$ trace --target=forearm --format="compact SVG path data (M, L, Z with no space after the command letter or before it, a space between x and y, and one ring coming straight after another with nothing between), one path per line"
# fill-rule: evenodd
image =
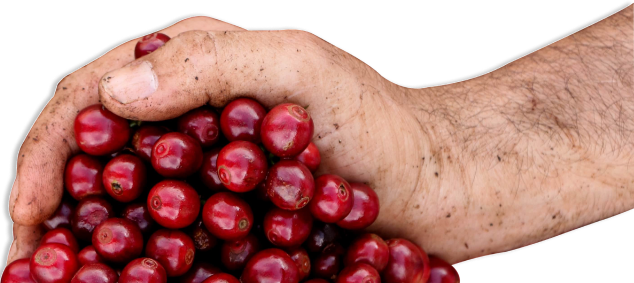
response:
M634 206L634 172L629 165L634 148L630 141L634 128L634 93L632 87L634 72L632 6L618 14L484 76L459 83L415 91L408 95L407 104L433 139L427 151L421 186L429 186L436 195L419 197L420 207L431 201L439 202L440 211L426 211L422 224L410 234L425 240L443 237L449 240L439 243L426 243L431 252L448 253L450 249L463 249L461 253L450 252L456 261L490 253L508 250L542 240L630 209ZM411 217L421 217L414 204L406 213ZM452 232L455 225L463 225L460 234Z

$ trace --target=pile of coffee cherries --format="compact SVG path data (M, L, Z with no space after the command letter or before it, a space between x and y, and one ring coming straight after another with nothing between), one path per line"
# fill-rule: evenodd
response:
M320 164L320 152L312 142L313 122L309 112L302 106L291 103L277 105L268 111L257 101L247 98L238 98L222 109L201 107L172 120L155 123L130 121L117 116L100 105L92 105L79 112L74 123L75 139L82 152L69 159L64 174L65 195L55 214L42 224L48 230L31 258L14 261L4 271L1 282L75 282L108 283L121 282L252 283L328 283L391 283L460 282L454 267L437 257L430 257L416 244L401 238L385 240L375 234L360 232L375 221L379 212L379 199L373 189L362 183L350 183L335 174L314 175ZM160 33L142 38L135 52L138 58L159 47L170 38Z

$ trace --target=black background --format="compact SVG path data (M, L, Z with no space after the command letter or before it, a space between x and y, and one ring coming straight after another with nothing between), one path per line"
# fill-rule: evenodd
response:
M520 56L523 49L531 51L612 13L620 1L593 1L601 3L579 5L569 0L570 5L558 7L538 2L498 5L475 3L468 5L453 2L443 5L404 6L383 4L371 9L331 7L323 10L315 7L268 10L258 7L250 11L215 9L210 4L198 10L248 28L259 28L288 26L309 29L368 62L382 74L392 80L410 86L422 86L447 83L454 79L460 80L480 74ZM98 55L104 46L114 47L122 38L133 35L139 36L158 29L157 25L171 24L178 15L192 15L189 10L168 8L163 12L136 11L122 12L91 9L80 13L69 10L39 12L11 19L6 26L3 42L5 69L2 82L5 102L4 124L9 126L5 137L8 175L6 189L10 190L15 173L14 167L15 158L12 146L17 150L26 131L39 112L38 103L44 99L64 75L92 60L91 54ZM547 282L581 280L585 282L592 278L601 278L600 282L626 278L634 265L631 227L634 222L631 212L626 216L619 216L522 250L463 263L457 267L463 282L504 282L537 280ZM2 212L6 215L6 202ZM620 7L630 4L623 1Z

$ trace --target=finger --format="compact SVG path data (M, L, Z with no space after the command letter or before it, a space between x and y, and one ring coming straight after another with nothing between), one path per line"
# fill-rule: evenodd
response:
M24 258L29 258L33 253L36 248L39 244L44 231L41 225L29 226L25 226L17 224L14 224L13 229L13 241L10 248L8 256L7 265L16 260Z
M17 173L11 193L9 206L12 219L17 223L24 225L32 225L39 224L55 210L61 200L63 189L62 177L65 164L68 157L77 152L78 148L74 140L73 123L76 114L85 107L99 102L97 87L99 79L107 72L121 67L125 64L134 60L133 50L137 40L135 39L119 46L88 65L67 76L59 83L54 95L35 122L19 151ZM228 30L241 30L241 28L214 19L203 17L197 17L182 21L160 31L172 37L188 30L197 29Z

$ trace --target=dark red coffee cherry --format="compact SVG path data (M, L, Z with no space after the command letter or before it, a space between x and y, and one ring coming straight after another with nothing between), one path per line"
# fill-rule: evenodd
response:
M308 146L298 155L291 158L290 159L296 160L300 162L306 166L310 171L314 173L318 168L320 164L321 160L320 152L314 143L310 142Z
M189 135L200 143L202 147L209 147L215 144L220 139L220 118L216 112L206 107L201 107L188 112L179 117L177 123L179 132Z
M215 236L224 240L233 240L245 237L249 232L253 224L253 213L248 203L239 197L229 192L221 192L213 195L206 201L203 210L203 221L206 228Z
M234 276L227 273L218 273L213 275L206 279L203 283L241 283L238 279L234 277Z
M307 206L313 196L315 185L313 176L308 168L298 161L290 160L282 160L271 167L267 176L265 187L269 198L277 207L287 210L297 210Z
M268 151L279 157L290 157L298 155L308 146L313 135L314 127L312 119L309 113L302 107L296 104L290 103L285 103L276 106L266 115L262 123L261 134L262 143Z
M136 224L130 220L119 218L110 218L96 227L92 236L92 244L99 255L108 261L119 263L126 263L142 254L143 248L143 237L140 230Z
M229 141L234 141L238 140L247 141L254 143L261 143L260 132L262 122L266 114L266 111L262 105L253 99L245 98L239 98L226 105L221 114L220 121L221 128L224 135Z
M220 257L223 264L227 269L233 271L242 269L251 258L254 254L258 252L260 247L258 239L252 234L250 234L245 237L241 239L228 241L224 242L221 248L221 252Z
M261 282L274 283L299 283L299 272L296 265L287 253L279 249L272 248L270 249L263 250L255 254L247 263L243 271L241 278L241 283L257 283Z
M200 199L197 192L191 186L184 182L172 180L166 180L160 182L153 187L149 193L147 201L147 205L151 216L157 223L164 227L172 229L177 229L186 227L194 222L200 210Z
M348 230L359 230L367 228L375 221L379 214L379 198L372 188L362 183L349 183L352 190L353 198L353 206L351 212L343 219L337 222L337 225Z
M32 278L39 283L47 283L70 282L73 276L79 268L79 264L75 253L66 245L55 243L51 243L49 244L45 244L38 247L31 258L29 266Z
M225 189L218 175L217 160L218 155L220 151L220 148L214 148L209 151L204 153L203 158L203 162L201 167L199 171L199 175L201 180L205 186L213 191L219 191Z
M368 233L360 236L349 246L344 259L344 266L350 266L358 262L366 263L371 265L379 272L383 271L387 264L389 259L389 249L387 243L382 238L375 234Z
M85 265L79 269L72 279L70 283L117 283L118 277L119 277L116 271L110 267L104 264L100 263L93 263Z
M48 219L43 222L43 225L46 229L51 230L57 228L64 228L71 229L71 218L75 209L75 206L69 199L63 198L61 203L52 215Z
M205 262L196 262L190 269L187 273L180 277L180 283L200 283L211 276L218 273L223 272L218 268L209 263Z
M264 216L264 231L269 241L273 244L280 247L293 247L301 245L308 237L311 231L313 219L308 209L304 209L293 211L289 211L277 208L273 208Z
M333 224L324 223L320 222L316 222L314 225L308 238L305 242L305 246L307 250L313 253L318 253L322 251L327 247L336 242L340 240L341 234L339 227Z
M217 158L218 175L220 180L227 189L236 192L246 192L254 189L259 183L263 181L266 176L268 168L267 159L263 152L256 144L245 141L235 141L230 143L221 149Z
M130 282L142 282L163 283L167 283L167 277L166 272L163 266L156 261L150 258L139 258L129 262L121 272L119 279L119 283Z
M354 197L351 189L349 183L339 176L331 174L326 174L320 176L315 179L315 192L312 200L309 205L311 212L316 219L326 223L335 223L345 218L350 212L352 210Z
M141 38L137 43L135 47L135 60L151 53L156 50L162 46L168 41L170 40L170 37L162 33L152 33Z
M428 262L427 255L422 253L422 249L417 246L408 240L398 238L386 241L389 248L389 261L381 276L385 283L393 283L426 282L425 274L429 275L429 265L424 263Z
M79 200L91 195L100 196L104 196L106 192L103 187L102 182L103 165L101 163L97 158L84 154L80 154L73 157L68 161L64 174L64 184L66 189L74 199Z
M57 229L50 230L41 237L40 245L51 243L57 243L65 245L71 248L74 253L79 253L79 246L77 241L75 237L69 229L65 228L55 228Z
M80 265L81 266L92 263L104 263L105 259L98 254L95 249L94 246L90 245L82 249L77 255L78 260Z
M147 207L145 203L133 203L128 205L122 210L121 217L131 221L135 223L139 228L143 235L151 232L155 224L155 222L152 218Z
M183 275L192 267L195 255L195 248L192 239L183 232L176 230L161 229L157 231L150 237L146 246L146 256L154 259L160 263L165 269L167 276L171 277Z
M91 155L100 156L114 153L122 149L126 144L130 137L130 128L127 120L118 116L106 109L100 103L87 107L80 111L75 119L74 126L75 137L77 144L81 150Z
M337 277L336 283L381 283L380 273L372 266L368 264L364 263L355 263L355 264L348 266L341 271Z
M103 185L109 195L119 202L129 202L139 197L145 188L146 180L146 169L145 165L141 159L131 154L122 154L110 160L105 167L103 173Z
M194 222L192 229L190 233L192 239L194 243L195 248L200 251L208 251L215 247L217 243L217 239L204 225L201 217Z
M304 283L327 283L331 282L321 278L315 278L313 279L309 279L311 280L304 281Z
M8 265L6 267L2 274L0 281L2 283L36 283L31 277L30 269L29 267L30 263L30 259L26 258L20 259L14 261Z
M429 256L430 275L428 283L459 283L460 279L458 273L453 266L448 263L440 258L433 256Z
M341 258L345 250L340 244L336 243L328 246L320 253L315 257L311 263L312 271L313 276L319 277L321 278L334 280L341 269Z
M300 247L297 247L289 250L289 255L296 265L298 269L299 273L299 280L301 281L307 278L310 273L311 269L311 264L309 256L306 250Z
M203 154L200 143L186 134L175 132L165 134L158 139L154 145L151 156L151 162L154 169L161 175L168 178L185 178L193 174L201 167Z
M158 126L152 125L143 125L136 131L132 138L132 144L135 154L139 157L148 162L152 161L151 160L151 155L153 146L160 137L168 132L166 128Z
M94 228L107 219L114 216L113 209L110 203L104 199L99 197L92 196L83 199L79 202L71 218L71 223L73 234L79 239L86 241L91 241Z

